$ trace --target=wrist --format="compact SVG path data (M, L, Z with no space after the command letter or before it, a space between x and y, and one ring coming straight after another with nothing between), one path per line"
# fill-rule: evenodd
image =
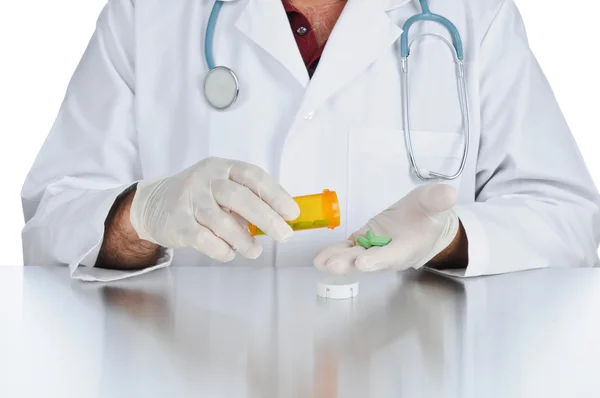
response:
M116 206L116 213L113 221L117 230L121 232L124 236L133 237L137 237L137 233L134 227L131 222L131 209L133 201L136 191L136 184L126 191Z
M468 264L468 241L467 236L461 221L456 217L458 227L452 241L427 264L429 267L440 269L465 268Z
M147 213L154 208L152 201L159 197L164 191L167 179L162 179L156 180L144 180L137 183L134 190L130 193L127 206L122 215L125 219L122 221L130 227L133 234L139 239L156 245L160 244L147 232L147 225L146 220L152 215Z
M160 246L139 239L137 234L130 221L130 214L131 206L136 190L136 183L122 193L115 201L105 222L104 240L100 251L96 265L98 267L116 269L138 269L147 267L153 265L157 260L160 254Z

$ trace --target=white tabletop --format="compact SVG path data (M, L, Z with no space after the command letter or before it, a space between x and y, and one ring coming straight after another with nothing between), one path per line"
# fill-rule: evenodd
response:
M0 397L187 397L326 398L433 397L437 398L600 397L600 269L543 270L464 280L452 280L426 272L360 274L360 295L347 301L326 301L316 297L316 283L322 275L311 268L174 268L115 283L88 283L70 280L66 269L47 267L0 267Z

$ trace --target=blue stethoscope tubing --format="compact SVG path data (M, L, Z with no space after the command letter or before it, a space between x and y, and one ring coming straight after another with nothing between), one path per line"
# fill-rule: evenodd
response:
M207 101L214 109L221 111L228 109L236 102L239 92L239 81L235 72L226 66L216 66L214 59L214 53L213 49L214 43L214 36L219 14L225 1L216 0L208 20L205 36L205 59L209 70L204 79L204 94Z
M214 5L208 20L205 37L205 58L210 71L216 67L214 59L213 45L214 39L214 34L219 14L224 3L223 1L217 0Z
M407 153L412 168L418 178L424 181L439 179L444 180L454 180L462 174L468 157L468 149L470 141L469 132L469 120L463 47L461 37L456 27L447 19L431 12L427 0L419 0L421 12L408 19L403 26L403 32L400 39L401 68L404 134ZM457 65L457 74L459 98L464 128L463 152L461 162L456 172L449 175L419 168L416 161L412 144L410 125L410 115L408 81L408 61L411 47L415 40L425 36L434 36L444 41L452 51ZM216 105L209 100L212 106L219 110L224 110L230 107L236 101L239 90L239 84L235 72L224 66L216 66L214 59L213 46L215 29L219 13L225 1L216 0L208 20L205 37L205 58L209 71L205 79L205 97L210 98L207 92L207 82L212 72L218 70L226 72L235 84L235 92L231 92L231 98L226 101L226 105ZM452 43L443 36L436 34L422 34L409 43L408 38L410 29L416 22L429 21L441 24L448 30L452 39Z

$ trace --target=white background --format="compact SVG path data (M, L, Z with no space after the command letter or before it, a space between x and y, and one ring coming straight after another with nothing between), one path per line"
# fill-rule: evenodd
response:
M23 223L20 199L20 190L24 179L55 118L67 85L95 27L96 18L107 0L28 0L28 1L0 1L0 264L22 264L20 233ZM600 64L599 4L593 0L585 1L583 12L565 0L517 0L526 23L531 45L551 84L597 184L600 185Z

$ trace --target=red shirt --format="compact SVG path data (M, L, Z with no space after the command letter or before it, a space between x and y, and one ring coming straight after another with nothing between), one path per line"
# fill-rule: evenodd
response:
M325 44L319 48L316 37L309 21L298 9L286 0L283 0L283 4L285 9L299 49L310 76L311 78L316 69L323 51Z

